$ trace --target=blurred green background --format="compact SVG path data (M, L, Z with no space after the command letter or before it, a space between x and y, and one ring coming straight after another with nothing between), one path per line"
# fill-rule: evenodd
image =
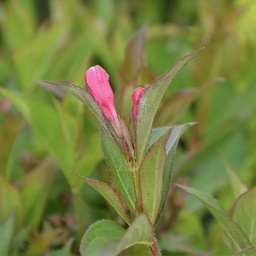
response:
M204 51L177 75L168 89L155 121L155 127L193 121L199 122L196 126L188 130L183 136L178 150L174 168L173 182L187 185L210 193L217 197L227 211L232 206L233 197L221 154L250 188L256 183L256 71L256 2L252 0L199 0L195 1L177 0L146 1L104 0L47 0L6 0L0 2L0 239L3 243L0 255L78 255L79 241L83 233L92 222L102 218L115 220L122 224L113 210L100 195L84 184L82 180L69 171L73 170L85 176L107 180L103 156L100 149L98 124L87 108L70 95L64 95L59 91L50 92L38 85L37 80L70 80L75 84L84 86L84 73L88 67L98 64L105 68L110 75L111 84L116 94L117 111L127 119L130 113L131 93L134 88L152 80L166 71L180 58L194 50L205 47ZM160 246L164 255L207 255L223 255L227 254L221 235L221 228L199 202L186 195L173 185L163 219L158 228ZM142 67L146 74L143 78L136 76L136 67ZM133 69L124 76L128 63Z

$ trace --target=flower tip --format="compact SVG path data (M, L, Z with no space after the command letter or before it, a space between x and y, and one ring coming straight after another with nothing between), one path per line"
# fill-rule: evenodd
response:
M109 76L108 74L101 66L97 65L96 65L92 67L91 67L86 71L85 76L85 81L86 83L89 87L95 83L95 81L102 82L107 82L107 84L109 80Z

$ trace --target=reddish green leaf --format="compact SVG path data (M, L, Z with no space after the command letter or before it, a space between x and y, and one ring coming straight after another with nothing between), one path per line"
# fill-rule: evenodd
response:
M136 128L137 151L137 155L138 163L142 161L144 154L145 156L146 151L151 135L151 130L155 115L163 96L168 86L177 72L191 60L199 54L203 49L202 48L186 56L181 59L163 75L158 77L148 88L142 97L139 104L138 121Z
M151 145L156 142L159 138L161 136L169 130L169 134L166 145L166 154L167 154L165 167L164 172L163 196L162 199L161 206L157 217L157 221L156 222L158 221L164 208L166 203L166 199L168 194L171 182L171 178L173 163L174 158L179 139L186 129L187 127L196 124L191 122L192 123L188 123L181 125L176 125L168 127L168 126L164 127L156 128L152 130L152 134L151 139L149 144Z
M140 190L140 197L142 205L144 211L147 215L152 224L156 219L158 213L162 198L163 187L164 181L163 179L164 175L164 170L166 158L166 149L165 149L168 133L168 132L157 140L152 146L140 165L138 175Z
M112 187L107 184L94 179L87 178L75 173L75 174L81 178L88 184L100 193L108 202L117 212L126 222L128 224L132 223L131 222L130 218L127 214L126 208L124 203L118 194Z
M135 209L135 193L134 188L132 171L129 170L126 156L117 143L114 138L103 129L101 129L101 139L102 149L104 153L108 167L109 167L110 173L111 182L117 191L130 209L133 213Z

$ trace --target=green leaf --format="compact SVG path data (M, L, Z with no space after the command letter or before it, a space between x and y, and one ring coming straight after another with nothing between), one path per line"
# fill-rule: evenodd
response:
M81 155L81 158L77 160L73 169L78 173L85 177L88 177L97 164L103 157L102 152L101 154L101 149L99 141L99 132L95 132L86 137L86 145ZM76 179L74 180L72 179L73 184L72 187L78 189L80 188L83 183L84 182L80 179Z
M174 126L169 137L166 145L166 150L168 154L173 148L173 146L176 150L177 143L181 136L187 128L187 127L197 124L194 122L190 122L185 124Z
M21 223L21 222L23 215L23 210L21 197L16 187L11 184L6 180L2 177L0 175L0 220L6 219L15 209L15 214L16 224L18 227Z
M238 225L237 223L233 221L223 209L217 200L210 195L202 192L195 189L180 185L176 185L179 187L198 198L208 209L212 214L218 221L226 232L229 237L234 243L236 246L237 250L242 250L251 247L252 245L248 237ZM247 253L250 256L254 256L256 251L254 252L251 251Z
M245 184L237 174L231 167L225 159L223 158L229 178L232 188L235 199L236 198L238 197L248 190L247 186Z
M112 221L106 220L101 220L94 223L88 228L81 241L80 248L80 252L82 256L97 256L101 255L108 256L113 256L117 245L121 238L125 233L125 229L120 226L116 223Z
M104 153L108 167L109 167L110 173L111 182L119 194L123 199L127 205L133 213L135 209L135 194L133 180L132 171L129 170L126 157L117 143L113 137L103 129L101 129L101 139L102 149Z
M163 181L164 179L163 188L163 194L160 208L158 214L156 222L158 222L165 207L168 194L171 185L172 171L173 167L173 163L178 143L179 140L182 135L187 128L187 127L196 124L191 122L192 123L188 123L181 125L173 126L171 127L166 146L166 150L167 154L165 167L164 172L164 176ZM163 127L164 131L166 127ZM158 131L159 135L160 131Z
M116 248L115 253L116 254L120 253L122 251L127 248L136 244L142 244L150 246L153 242L154 236L153 226L152 225L149 221L146 215L142 214L134 220L134 221L131 225L127 230L119 242Z
M11 246L12 238L14 231L15 224L14 223L14 213L11 213L9 217L6 219L1 221L0 224L0 239L1 243L0 250L0 255L10 255L10 249L12 248Z
M138 163L140 163L146 151L147 146L150 139L152 126L156 112L158 108L164 94L168 86L177 72L191 60L199 54L203 49L202 48L184 57L180 60L164 74L156 79L149 87L145 92L140 100L139 106L137 127L136 128L137 152Z
M250 239L251 243L255 245L256 243L256 186L251 189L240 196L236 201L232 208L231 213L231 217L241 228L248 237Z
M23 222L24 220L23 227L30 228L36 228L41 220L46 206L47 201L51 193L51 189L54 182L58 173L58 169L56 167L56 162L50 157L43 160L37 167L32 170L25 176L23 178L20 183L20 194L22 198L23 202L22 207L24 211ZM40 203L37 202L40 198Z
M173 127L169 126L164 126L166 127L161 127L152 129L151 139L150 140L149 145L147 150L162 136L169 130ZM175 126L174 124L173 128Z
M122 254L122 255L127 256L135 255L144 256L152 256L152 255L148 247L144 245L138 245L140 244L136 245L130 247L126 249L125 250Z
M108 256L113 256L118 254L127 248L137 244L151 245L153 241L154 234L152 226L145 215L143 214L136 219L127 230L126 230L114 222L107 220L102 220L92 224L88 229L84 235L81 242L80 247L80 252L82 256L97 256L101 255Z
M195 122L191 122L189 123L185 123L187 124L169 126L161 127L152 129L152 133L151 138L149 144L149 148L154 143L169 130L171 130L170 134L166 147L168 153L179 139L189 125L190 126L197 124Z
M127 213L124 202L122 200L118 194L112 187L107 184L94 179L88 178L82 176L77 173L75 173L77 176L81 178L88 184L100 193L108 202L126 222L128 224L132 223L131 222L131 220Z
M163 179L164 175L164 170L166 158L166 152L165 147L168 136L168 132L161 137L152 146L143 160L139 168L138 175L140 190L140 196L143 210L147 215L151 223L156 223L155 222L162 198L163 187L164 181Z
M72 168L74 159L74 150L71 145L69 145L62 128L61 121L56 111L48 105L38 99L13 92L8 91L0 87L0 92L12 102L17 108L21 113L25 119L32 127L36 134L44 144L49 151L64 171L68 179L67 172Z

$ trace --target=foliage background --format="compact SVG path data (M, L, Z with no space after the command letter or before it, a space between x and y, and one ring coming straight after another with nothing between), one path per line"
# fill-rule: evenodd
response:
M69 170L74 170L85 176L105 178L106 174L103 156L100 150L98 124L87 109L69 94L55 96L37 85L36 80L70 80L77 85L84 86L83 76L86 69L96 63L108 70L115 93L118 112L126 117L130 112L130 96L133 80L123 82L118 75L128 53L125 48L129 40L146 22L147 26L143 57L152 77L162 74L181 57L204 46L204 52L176 76L168 90L155 122L155 126L197 121L198 125L188 130L182 138L175 162L174 183L184 184L214 194L226 209L230 208L233 200L230 186L221 154L238 173L249 187L255 185L256 153L255 149L256 131L256 75L255 70L256 54L256 3L252 0L145 1L103 0L80 1L56 0L48 1L14 0L0 2L0 195L0 233L7 242L3 252L13 255L38 255L42 253L50 255L76 255L81 235L92 222L101 218L116 220L116 215L103 199ZM198 255L212 251L213 256L227 253L221 234L221 228L199 202L186 195L173 185L168 205L159 228L159 241L164 255Z

